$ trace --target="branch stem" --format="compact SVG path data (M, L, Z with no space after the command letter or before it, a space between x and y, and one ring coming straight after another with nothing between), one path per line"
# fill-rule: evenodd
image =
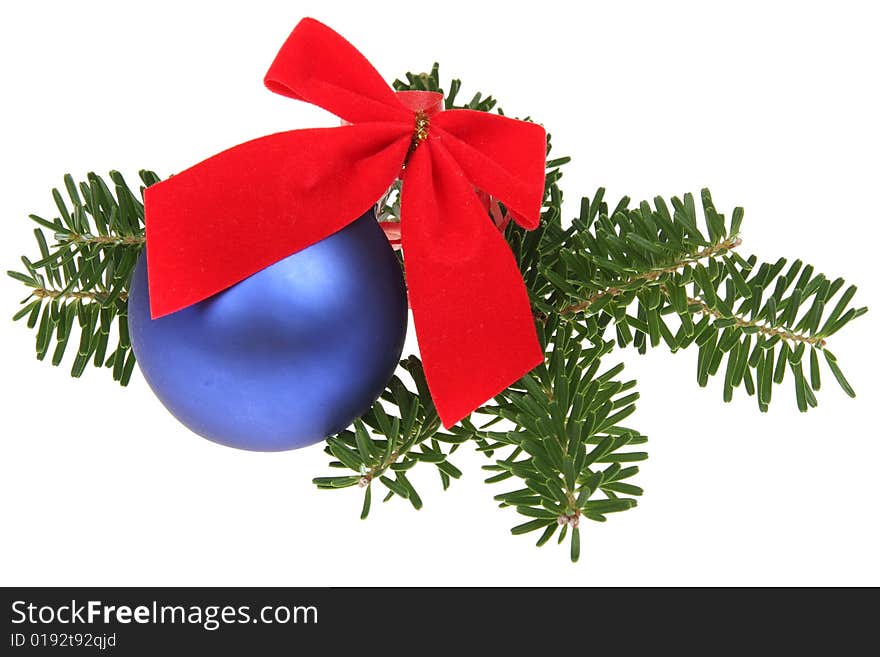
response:
M71 233L59 241L66 246L74 244L79 245L121 246L141 246L145 244L145 234L133 235L116 236L108 235L83 235L75 233Z
M61 298L67 300L85 300L100 303L102 298L107 295L89 291L71 291L65 292L58 290L42 287L35 287L32 292L32 296L42 299L56 299ZM119 294L117 298L123 301L127 300L128 294L124 291Z
M822 338L818 336L811 336L781 328L774 327L755 321L747 320L735 315L730 317L708 306L702 299L690 297L688 299L688 305L699 305L701 314L720 319L733 319L738 327L756 327L760 333L768 337L775 337L796 343L804 343L821 348L826 345L826 341Z
M403 454L399 453L399 448L395 448L390 454L388 459L370 469L362 478L369 484L377 476L381 475L392 465L397 461L398 457L407 454L408 450L403 452Z
M571 305L561 310L560 315L572 314L586 310L594 303L605 296L616 296L624 292L623 288L639 281L646 282L654 281L664 274L676 272L688 265L710 257L725 253L741 245L741 239L735 235L724 240L711 245L695 253L689 255L667 266L632 275L628 278L595 293L583 301Z

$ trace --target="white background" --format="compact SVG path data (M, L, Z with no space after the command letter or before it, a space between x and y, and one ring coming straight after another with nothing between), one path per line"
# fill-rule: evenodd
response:
M505 489L482 484L481 458L466 448L455 461L467 474L444 494L432 467L417 479L426 506L417 513L403 501L375 505L369 521L359 522L360 491L316 492L309 480L328 471L321 447L273 454L238 452L197 438L167 414L136 373L130 388L121 390L105 372L90 372L79 381L33 357L33 333L7 319L0 323L2 362L0 434L0 583L8 585L429 585L880 584L877 474L880 464L876 359L878 175L878 21L867 3L693 3L285 2L184 3L6 2L0 14L1 269L15 268L22 253L36 253L27 212L53 215L50 187L61 184L61 174L151 167L164 176L245 139L285 129L336 124L327 113L265 91L261 77L291 28L305 14L322 20L351 40L388 79L440 60L444 76L462 76L466 91L489 90L501 98L507 114L535 116L552 132L557 152L575 157L564 178L568 217L577 211L579 196L605 184L611 197L648 198L711 187L719 208L746 207L744 254L802 257L832 278L840 274L861 286L855 302L875 308L830 343L860 396L850 401L826 373L818 410L799 415L790 386L778 391L766 416L743 393L725 406L718 380L702 391L695 383L695 353L625 354L629 375L638 377L642 400L630 423L650 435L649 453L637 482L647 490L638 508L583 527L582 560L572 566L565 547L534 548L535 535L511 537L508 528L521 520L512 510L497 510L491 496ZM23 292L6 277L0 285L3 317L10 317Z

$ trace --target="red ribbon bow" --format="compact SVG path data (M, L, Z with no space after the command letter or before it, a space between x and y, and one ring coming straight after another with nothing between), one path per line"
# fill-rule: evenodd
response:
M264 82L269 90L323 107L349 123L340 127L282 132L240 144L146 190L146 235L152 317L157 318L202 300L343 228L372 207L398 176L402 176L401 229L411 307L427 381L441 420L448 428L543 361L528 298L516 261L506 242L488 216L474 188L500 199L516 222L528 230L538 226L544 186L545 131L538 125L482 112L461 109L430 114L439 94L395 95L363 55L330 28L308 17L297 24L268 71Z

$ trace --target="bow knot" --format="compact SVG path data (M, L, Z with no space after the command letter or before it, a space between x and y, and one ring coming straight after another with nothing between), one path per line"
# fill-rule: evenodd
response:
M285 42L265 78L266 86L276 93L322 106L349 124L343 128L293 130L262 137L231 148L145 190L147 254L151 309L154 318L179 310L219 292L270 265L333 234L369 210L402 172L401 235L410 304L428 386L443 425L449 427L543 361L527 293L514 255L488 216L475 189L502 201L511 218L526 230L538 226L543 195L546 135L539 125L472 110L442 111L442 94L416 91L394 93L360 52L334 31L313 19L302 19Z
M406 169L408 163L413 153L420 144L427 139L430 124L430 120L426 111L422 109L415 111L415 126L409 148L402 165L402 169Z
M425 111L419 110L415 116L415 128L414 141L416 145L427 138L428 131L430 123L429 117Z

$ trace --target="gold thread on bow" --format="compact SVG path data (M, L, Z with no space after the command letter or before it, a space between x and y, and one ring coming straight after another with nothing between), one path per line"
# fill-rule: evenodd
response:
M401 169L405 169L411 156L420 143L427 139L430 122L428 115L425 111L420 110L415 113L415 127L410 145Z

